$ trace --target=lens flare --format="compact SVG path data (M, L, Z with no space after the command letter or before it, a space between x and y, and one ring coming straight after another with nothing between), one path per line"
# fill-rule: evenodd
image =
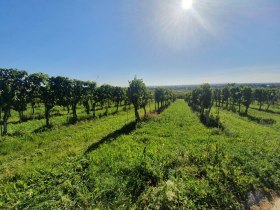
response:
M182 0L182 7L184 10L188 10L192 8L193 2L193 0Z

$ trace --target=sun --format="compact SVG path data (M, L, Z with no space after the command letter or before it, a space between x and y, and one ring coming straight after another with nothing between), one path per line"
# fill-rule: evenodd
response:
M193 0L182 0L182 7L184 10L188 10L192 8L193 2Z

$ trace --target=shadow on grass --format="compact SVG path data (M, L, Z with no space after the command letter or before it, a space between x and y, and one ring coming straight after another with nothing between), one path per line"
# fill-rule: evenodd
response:
M79 122L89 121L99 119L113 115L116 115L121 112L120 110L118 111L114 110L116 111L109 112L107 113L105 112L97 114L96 115L94 118L91 114L90 116L90 114L86 116L80 117L79 117L76 119L75 119L71 116L72 117L67 117L67 118L66 122L61 125L67 126L75 124ZM129 110L130 109L126 110L129 111Z
M129 134L130 133L134 130L135 130L136 126L136 122L134 121L130 123L125 125L121 128L109 134L103 138L99 141L89 146L85 153L86 154L90 153L91 151L95 150L101 145L105 143L106 143L110 142L114 140L121 135L125 134Z
M23 116L25 117L21 120L13 122L8 123L10 124L18 124L26 122L33 120L40 120L46 118L42 115L40 116Z
M52 125L47 126L45 125L42 126L34 130L32 133L40 133L51 130L53 127Z
M274 114L280 114L280 110L278 113L278 111L266 110L262 110L264 109L259 110L258 108L250 108L252 109L263 112Z
M24 115L24 116L21 120L14 122L10 122L10 124L18 124L34 120L40 120L45 119L45 115L41 114L37 115ZM52 117L64 116L64 114L57 112L53 113L49 116Z
M76 119L75 119L72 117L68 117L65 123L61 124L65 126L72 125L73 125L79 122L91 121L94 120L103 118L108 116L117 114L117 112L113 112L111 113L101 113L99 114L94 117L92 115L82 116L84 117L79 117Z
M210 114L208 122L205 115L201 115L199 116L200 122L206 126L206 127L211 128L217 128L222 130L223 131L225 129L222 123L221 123L219 115L215 115L215 116L211 114Z
M208 119L208 121L204 113L202 114L199 113L200 111L198 107L196 106L192 106L190 103L189 105L193 113L194 112L196 114L202 124L208 128L216 128L221 129L221 131L225 130L225 128L221 122L219 114L216 114L214 115L211 113Z
M5 135L2 136L16 137L20 137L26 134L20 131L16 131L13 133L8 133Z
M274 124L277 122L273 119L265 119L253 116L247 114L247 115L243 113L238 114L243 117L247 117L249 119L247 120L253 121L259 124L265 125L269 125Z
M72 117L67 117L67 118L66 122L61 125L66 126L77 124L75 123L81 122L93 120L97 119L99 117L94 117L90 115L86 115L88 116L79 117L76 119Z
M119 112L114 111L114 112L109 113L106 115L105 113L101 113L95 117L94 117L91 115L85 116L83 117L79 117L79 118L75 120L71 117L68 117L66 122L61 124L60 126L68 126L73 125L79 122L82 122L91 121L103 118L111 115L115 115L119 113ZM52 124L49 126L44 125L32 131L34 132L31 133L40 133L48 131L55 127ZM16 136L21 136L24 134L20 132L15 134L11 134L9 135Z
M160 107L160 108L155 111L159 114L160 114L172 104L167 104Z

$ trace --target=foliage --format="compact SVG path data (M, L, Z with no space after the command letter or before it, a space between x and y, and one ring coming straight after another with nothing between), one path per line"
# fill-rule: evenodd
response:
M205 84L193 90L189 96L188 95L187 100L189 104L193 109L194 110L199 112L201 121L206 125L212 127L218 127L219 125L219 118L218 116L214 117L210 114L213 103L213 101L212 97L215 99L217 92L213 95L212 90L209 84Z
M242 89L242 94L243 104L245 107L246 108L245 112L246 116L248 114L248 110L253 98L252 97L252 89L250 87L246 87Z
M158 111L162 110L171 103L175 101L175 95L172 91L172 90L165 88L159 87L155 89L154 93L155 97L155 101L157 105L157 109Z
M14 69L0 69L0 97L1 113L3 109L4 114L3 119L3 124L4 126L2 134L5 135L7 134L7 130L8 120L10 116L11 109L15 107L17 110L22 111L26 106L26 98L25 91L26 85L25 81L27 74L25 71L18 71ZM22 104L18 104L21 103L22 101Z
M8 121L12 109L18 112L21 121L29 119L24 114L27 110L28 105L30 104L32 108L32 114L34 117L36 104L44 104L45 109L44 114L46 121L46 127L51 127L50 118L50 113L55 106L59 106L66 107L69 114L71 106L72 112L72 117L70 121L73 123L77 122L78 117L77 114L77 108L78 104L83 104L88 115L90 114L90 110L93 110L92 118L96 117L95 113L98 102L102 108L106 102L106 108L105 115L109 114L108 110L112 102L116 102L117 110L121 102L126 100L127 89L119 87L113 87L109 85L103 85L98 88L95 82L88 81L72 80L66 77L56 76L58 77L50 77L42 73L36 73L29 75L24 71L19 71L15 69L0 69L0 105L1 133L4 135L8 134ZM148 101L143 100L141 107L145 107ZM2 133L2 123L5 127ZM2 112L4 113L3 117L3 124L2 122Z
M129 81L128 95L129 99L132 103L134 107L135 113L135 117L136 121L140 122L140 117L138 111L139 108L143 106L145 107L146 105L148 95L146 86L142 79L137 79L136 77L131 81Z

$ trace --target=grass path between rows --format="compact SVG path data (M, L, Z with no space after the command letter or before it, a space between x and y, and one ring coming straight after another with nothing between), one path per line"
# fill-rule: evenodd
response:
M87 176L90 184L88 189L95 192L92 201L92 205L103 208L118 208L129 207L153 209L163 208L176 209L180 208L201 209L237 209L253 205L248 200L248 193L259 191L265 192L274 191L279 192L280 181L279 170L280 152L279 131L272 127L255 123L240 117L234 113L222 112L221 117L222 122L225 126L225 132L218 129L210 129L201 124L198 118L182 100L178 100L169 109L153 120L148 122L129 135L123 135L110 144L104 145L90 154L90 161ZM277 124L280 120L276 118Z

